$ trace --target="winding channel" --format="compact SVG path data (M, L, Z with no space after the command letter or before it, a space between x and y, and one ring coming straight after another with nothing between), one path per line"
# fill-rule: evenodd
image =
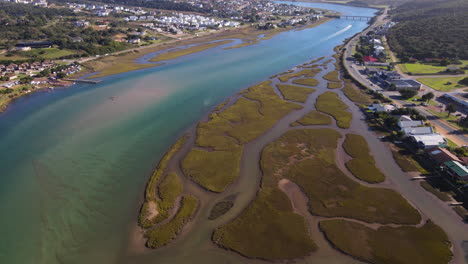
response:
M263 136L247 145L239 179L221 195L208 194L191 182L186 182L186 189L200 197L201 206L196 218L175 242L161 250L149 251L134 245L135 223L145 184L156 163L172 143L205 116L216 105L237 92L270 76L321 56L332 56L334 47L366 27L365 21L334 20L314 28L284 32L253 46L227 50L223 46L175 59L162 66L105 77L99 85L81 84L49 93L40 92L18 99L0 117L0 209L2 213L0 220L0 263L103 263L247 263L246 259L234 253L219 249L211 243L210 236L213 228L233 218L253 199L260 179L258 161L261 149L288 129L290 124L312 108L319 91L311 95L302 110L294 112L285 117ZM444 212L439 205L433 210L435 200L422 190L415 188L392 160L390 151L374 138L360 118L357 108L339 92L340 97L352 108L354 121L350 131L365 134L372 152L379 166L387 175L392 174L391 180L416 207L444 228L454 240L461 241L466 232L453 223L452 212ZM210 206L232 193L238 193L235 207L217 221L206 221ZM339 5L302 3L309 6L334 10L350 15L371 15L377 10ZM321 252L324 263L359 263L329 248ZM455 251L461 256L461 245L455 244ZM170 164L177 170L177 161ZM309 263L311 259L304 259L302 263Z

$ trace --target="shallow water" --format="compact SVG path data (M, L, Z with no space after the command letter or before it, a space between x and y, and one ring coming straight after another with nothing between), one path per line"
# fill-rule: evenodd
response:
M128 234L135 223L144 185L157 161L175 140L220 102L238 91L278 73L318 57L332 55L334 46L368 26L364 21L334 20L317 27L300 31L284 32L257 45L228 50L219 47L173 60L164 66L121 74L104 78L102 83L96 85L78 84L66 89L57 89L53 92L39 92L17 99L0 118L0 209L2 213L0 220L0 263L119 263L127 253ZM212 262L238 263L240 257L225 258L226 253L203 241L194 239L189 244L204 247ZM310 4L305 5L336 10L351 15L372 15L376 10L338 5ZM153 260L155 253L124 262L142 263ZM161 253L161 263L167 263ZM166 261L172 260L169 254Z

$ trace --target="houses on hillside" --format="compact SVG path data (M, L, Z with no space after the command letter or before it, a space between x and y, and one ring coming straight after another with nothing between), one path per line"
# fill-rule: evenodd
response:
M55 63L51 61L45 61L43 62L39 62L27 63L17 64L1 65L0 63L0 75L3 76L17 74L22 74L31 75L35 72L38 72L52 67L55 66Z

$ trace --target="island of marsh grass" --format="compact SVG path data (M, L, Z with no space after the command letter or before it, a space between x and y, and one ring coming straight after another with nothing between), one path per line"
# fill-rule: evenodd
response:
M237 147L227 151L208 151L203 149L193 148L184 159L182 163L182 167L185 175L191 178L200 185L209 190L215 192L221 192L231 183L236 179L239 173L239 166L242 153L242 147Z
M342 87L342 83L340 82L328 82L327 84L327 88L330 89L337 89Z
M317 248L313 241L309 237L305 221L301 216L293 212L289 199L282 191L276 188L262 188L253 202L234 220L229 223L222 226L216 230L213 236L213 241L222 247L233 250L247 257L264 259L268 260L289 259L299 258L307 255Z
M199 52L216 47L232 42L232 40L227 40L223 41L220 41L208 43L200 44L193 46L181 49L178 49L162 53L151 59L149 60L152 62L158 62L175 59L180 57Z
M351 124L352 116L351 112L345 111L349 108L345 103L341 101L337 94L333 92L325 92L318 97L316 103L316 108L317 110L328 114L334 117L337 122L337 125L342 128L349 128Z
M224 200L217 203L216 203L210 212L210 214L208 218L210 220L214 220L228 212L233 206L234 204L234 202L229 200Z
M293 80L293 83L296 84L310 86L314 87L318 85L319 83L319 81L313 78L299 78L301 79L297 79Z
M176 200L183 192L183 185L181 180L176 173L169 173L161 182L158 187L158 191L160 199L157 203L158 214L155 219L155 222L158 223L166 219L169 215L169 210L173 207Z
M339 77L339 72L337 71L331 71L322 77L324 78L322 79L328 80L326 81L337 82L341 82L340 78Z
M417 263L432 264L436 264L449 263L453 256L450 248L451 244L448 238L444 232L440 227L429 221L420 228L412 226L390 227L384 226L375 230L358 223L342 220L326 220L320 222L320 228L325 234L327 239L337 248L341 251L356 258L370 263L381 264L413 264Z
M280 119L293 110L297 110L303 108L300 105L282 100L275 92L270 81L267 81L251 87L241 93L241 97L232 105L220 112L216 112L211 114L208 121L199 123L197 130L197 136L196 143L198 146L207 149L193 148L185 158L182 163L182 168L185 174L210 191L221 192L238 176L239 166L243 145L264 133L269 129Z
M293 78L300 77L313 77L322 70L318 68L312 68L310 69L304 69L295 73L290 73L279 77L279 80L282 82L286 82Z
M320 112L314 110L305 115L300 119L295 122L299 125L305 125L303 126L312 125L328 125L332 123L332 118L329 116ZM293 123L293 124L297 125L295 123Z
M157 188L158 184L166 169L168 163L174 154L180 150L185 141L186 137L184 136L177 141L166 153L162 159L161 159L152 175L151 176L147 184L145 192L145 198L144 202L140 211L139 220L140 226L144 228L148 228L155 224L160 218L156 217L158 213L151 212L155 210L159 211L158 204L160 201L160 197L157 196ZM165 184L178 184L179 182L172 177L171 175ZM165 187L163 187L163 192L166 198L168 198L167 192Z
M359 103L368 104L372 102L368 95L358 88L353 85L350 80L345 80L344 88L342 90L345 96L352 101L356 103Z
M170 221L166 223L149 230L145 234L145 236L148 240L146 245L150 248L158 248L166 245L175 238L182 229L187 222L191 219L195 212L198 206L198 201L195 197L191 196L184 196L181 200L181 204L179 209L175 216Z
M310 94L315 91L315 89L292 85L282 84L278 84L277 86L282 95L283 95L284 99L291 101L303 103L307 100L309 94Z
M363 136L352 134L347 134L344 142L343 147L347 154L354 158L345 164L349 171L357 178L365 181L371 183L376 183L383 182L385 178L384 174L376 167L374 158L370 155L368 146L367 142Z
M309 208L313 214L328 217L344 217L356 219L371 223L375 222L385 224L393 223L398 224L416 224L420 222L421 218L418 212L398 193L390 189L366 187L350 179L335 165L335 151L338 140L341 136L338 132L332 129L299 129L289 131L267 146L262 153L261 164L264 175L262 181L263 186L274 186L281 178L287 178L300 186L309 199Z

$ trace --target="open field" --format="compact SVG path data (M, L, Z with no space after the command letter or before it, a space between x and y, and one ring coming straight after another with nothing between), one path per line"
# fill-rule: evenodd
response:
M345 164L349 171L356 177L367 182L372 183L377 183L385 181L385 177L381 171L376 167L374 158L370 155L368 145L366 140L362 136L353 134L347 134L344 142L343 147L347 154L354 158Z
M337 71L330 71L330 72L323 76L323 79L333 82L341 82L341 81L339 77L339 72Z
M391 227L384 226L375 230L358 223L342 220L328 220L320 222L320 228L325 234L328 240L341 251L352 256L364 261L377 264L413 264L417 263L434 264L443 264L447 263L451 260L452 256L450 249L450 242L442 229L433 223L429 221L423 226L419 228L413 226Z
M241 153L242 153L242 145L256 138L267 131L280 119L292 110L302 109L300 105L282 100L275 92L269 81L266 81L251 87L241 93L242 95L234 104L220 112L211 113L207 122L200 122L197 129L197 135L196 144L201 147L208 148L208 150L193 148L185 158L182 163L182 167L187 176L191 177L203 187L216 192L221 192L237 177ZM206 166L206 164L211 164L211 166Z
M316 89L292 85L278 84L277 86L282 95L283 95L284 99L291 101L303 103L307 100L309 94L313 93Z
M300 186L309 199L309 206L312 213L318 215L328 217L345 217L357 219L367 222L406 224L418 224L421 218L418 212L399 194L393 190L382 188L372 188L364 186L348 178L335 164L335 151L340 134L332 129L303 129L288 131L277 140L269 144L262 153L261 163L264 174L262 181L263 186L274 186L281 178L287 178Z
M214 242L225 248L233 250L247 257L264 259L269 260L288 259L292 259L304 256L315 250L316 246L308 235L306 224L303 218L299 215L293 212L289 199L283 192L276 188L262 188L253 202L234 220L229 223L222 226L216 230L213 236Z
M296 84L310 86L314 87L318 85L319 83L319 81L313 78L299 78L301 79L297 79L293 80L293 83Z
M158 199L157 192L157 186L166 169L166 167L169 161L176 152L180 150L185 141L185 136L177 141L166 153L160 161L157 166L147 183L145 193L145 199L139 214L139 225L144 228L148 228L155 224L156 217L150 217L152 215L149 209L150 207L154 208L155 207L157 208Z
M181 201L181 205L179 210L173 219L166 223L149 230L144 234L148 239L147 246L151 248L157 248L166 245L175 238L185 225L191 218L194 214L198 206L198 201L195 197L191 196L184 196Z
M303 126L312 125L328 125L332 123L332 118L329 116L320 112L313 110L294 123L292 124L297 125L305 125Z
M445 66L441 66L428 64L412 63L407 63L403 64L399 64L399 66L403 72L407 73L420 74L433 74L441 72L446 70L448 68Z
M29 51L27 51L21 52L21 55L28 57L36 57L46 59L54 59L70 55L76 54L78 52L74 51L65 49L51 48L45 48L41 49L33 49Z
M457 82L466 77L442 77L438 78L420 78L416 80L436 90L443 91L448 92L446 91L451 91L451 90L464 87L464 86L457 84L459 83Z
M352 118L352 114L345 109L349 109L346 104L342 102L336 93L332 92L325 92L318 97L316 103L316 108L317 110L328 114L334 117L337 122L337 125L342 128L349 128Z
M454 64L446 66L442 66L434 64L424 63L410 63L398 64L398 65L402 71L406 73L421 74L432 74L439 73L444 71L449 67L456 67L461 68L467 65L468 65L468 60L461 60L462 64L460 65L456 65Z
M178 49L162 53L149 60L152 62L158 62L175 59L180 57L199 52L216 47L232 42L232 40L224 40L226 41L221 41L201 44L189 47L188 48Z

